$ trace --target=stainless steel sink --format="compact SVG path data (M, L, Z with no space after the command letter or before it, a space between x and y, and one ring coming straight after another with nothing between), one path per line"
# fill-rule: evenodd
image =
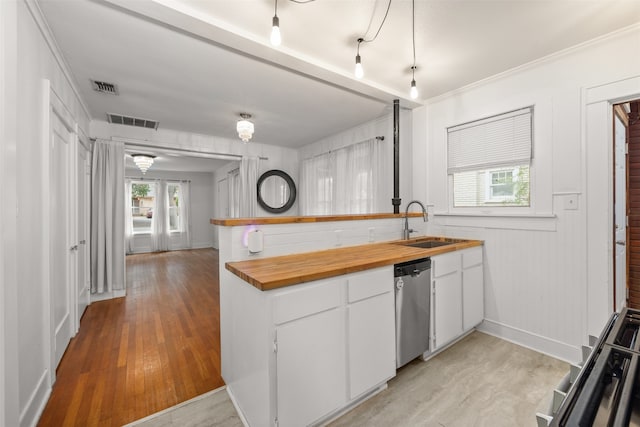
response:
M408 243L403 243L404 246L416 247L421 248L433 248L441 246L450 245L455 243L455 242L436 240L427 240L425 241L414 242Z

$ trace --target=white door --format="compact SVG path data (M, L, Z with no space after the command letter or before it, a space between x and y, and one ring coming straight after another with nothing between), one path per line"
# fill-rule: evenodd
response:
M626 303L627 273L627 256L626 245L627 235L626 220L627 214L626 193L627 189L626 182L626 127L617 113L614 116L614 120L615 168L614 172L615 178L615 204L614 211L615 233L615 282L614 291L615 311L619 311Z
M297 320L277 328L277 360L276 364L277 388L277 411L278 425L283 427L308 425L339 407L345 399L345 336L341 332L344 313L337 309L333 309ZM262 421L267 424L267 420Z
M348 354L349 366L349 397L352 399L395 375L396 368L395 363L395 316L394 293L390 291L355 303L348 307L348 336L349 350Z
M220 218L229 218L229 195L228 180L225 178L218 181L218 190L217 211L216 215Z
M76 301L77 305L75 323L75 332L79 330L81 317L89 303L90 291L89 280L90 276L89 271L89 246L88 241L89 231L88 227L89 223L89 206L90 200L89 196L90 180L89 152L82 144L78 144L77 157L77 238L78 243L77 260L77 296Z
M50 190L49 194L51 211L50 218L50 277L51 315L54 338L53 343L54 368L58 365L70 340L74 334L75 320L75 295L76 259L77 251L75 247L75 212L73 200L75 196L72 185L75 169L72 154L75 136L54 111L51 115L50 162Z
M433 284L432 305L434 312L432 316L434 336L434 350L451 341L462 333L462 310L461 303L462 299L461 278L460 271L456 272L434 279Z

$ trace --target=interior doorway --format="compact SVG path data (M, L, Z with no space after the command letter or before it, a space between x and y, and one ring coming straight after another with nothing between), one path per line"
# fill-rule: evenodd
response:
M626 305L632 308L640 308L640 119L640 99L613 106L614 174L614 260L614 283L613 294L614 310L618 311Z

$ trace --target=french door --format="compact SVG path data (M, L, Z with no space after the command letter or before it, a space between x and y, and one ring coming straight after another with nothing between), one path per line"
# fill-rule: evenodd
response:
M75 192L77 199L77 218L76 229L78 246L77 253L77 270L75 324L75 332L79 330L81 318L90 301L90 255L89 250L90 246L88 240L89 236L90 192L90 152L87 146L82 143L77 143L77 172L76 177L77 187Z
M58 365L70 340L76 332L75 317L75 292L77 252L75 221L76 213L73 180L75 176L75 162L72 162L74 149L75 135L69 123L53 108L50 115L49 184L49 199L50 213L49 228L50 232L49 259L50 298L51 318L53 333L53 369Z

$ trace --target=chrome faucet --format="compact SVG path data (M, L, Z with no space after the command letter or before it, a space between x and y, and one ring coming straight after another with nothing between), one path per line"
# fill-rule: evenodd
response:
M410 229L408 227L408 211L410 206L415 203L419 205L422 209L424 222L428 221L427 211L425 207L421 202L417 200L413 200L407 204L405 212L405 220L403 232L403 239L408 240L410 237L410 233L414 232L416 230Z

